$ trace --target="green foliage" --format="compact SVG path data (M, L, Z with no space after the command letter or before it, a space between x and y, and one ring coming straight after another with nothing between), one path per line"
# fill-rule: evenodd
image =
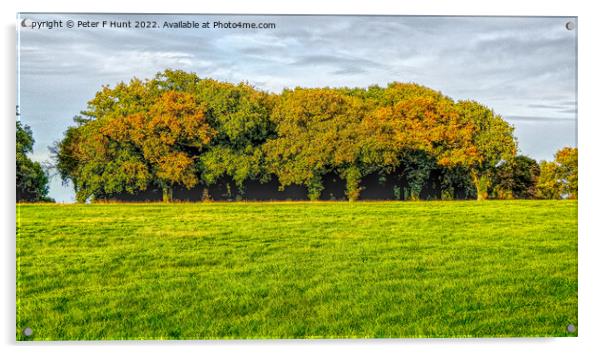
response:
M22 221L17 230L17 298L16 331L18 340L296 338L576 336L566 331L567 323L578 325L577 201L523 201L376 203L181 203L159 206L155 204L18 205ZM24 327L33 328L33 339L21 335Z
M562 184L557 175L557 166L554 162L542 161L540 163L540 176L538 180L537 187L537 197L543 199L560 199L561 197Z
M16 122L16 153L21 154L25 154L33 152L33 147L34 143L33 134L30 127L26 125L22 125L22 124L18 119Z
M322 181L321 176L312 176L306 183L306 184L308 191L308 196L309 200L314 201L315 201L319 200L321 193L324 188Z
M394 191L394 196L395 200L401 200L402 198L402 192L401 187L397 186L395 186L393 187Z
M493 194L497 199L510 199L514 198L523 199L532 199L536 197L536 185L540 172L540 168L536 161L526 156L520 155L508 161L505 161L495 168L493 183L494 187Z
M551 162L541 161L540 166L540 174L536 188L536 194L538 198L547 199L558 199L563 198L576 199L578 195L578 148L565 147L555 154L555 160Z
M162 187L165 201L171 200L173 185L182 185L190 189L198 183L195 161L202 150L208 145L214 134L205 117L205 106L198 103L193 95L187 92L167 90L171 87L181 89L186 81L171 71L164 75L158 75L156 79L143 82L134 78L129 84L120 83L113 89L105 87L89 102L87 111L81 113L87 118L76 127L67 130L65 137L56 147L57 166L63 179L71 179L75 186L78 201L82 201L122 192L134 193L145 190L152 185ZM171 80L175 82L166 82L162 79Z
M470 165L474 159L476 153L471 134L474 132L473 122L460 116L453 101L437 92L414 84L392 84L382 94L387 98L378 103L362 123L361 129L364 141L362 158L365 164L371 166L375 165L380 169L393 170L402 164L402 157L408 153L419 151L434 157L439 165L444 166Z
M263 152L261 148L263 143L274 134L274 127L270 115L274 100L272 96L256 90L251 86L244 84L234 85L207 79L199 81L195 91L198 99L207 106L206 115L216 134L206 153L202 154L199 158L197 169L205 183L212 184L224 176L229 176L234 180L240 190L245 182L250 179L257 179L264 180L269 179L265 172Z
M16 125L16 197L17 201L35 202L52 202L53 200L48 197L48 174L39 162L32 161L27 155L33 151L34 140L32 131L29 126L23 124L17 120Z
M476 196L476 189L471 178L469 168L462 166L458 166L454 167L449 167L442 171L441 175L442 199L446 200L457 199L455 198L471 199Z
M310 200L318 200L324 188L322 178L332 173L345 181L348 200L357 200L361 194L360 182L368 174L395 175L401 173L411 186L403 194L417 200L434 170L442 172L447 196L462 194L486 198L499 162L514 158L516 146L512 127L490 109L472 101L455 102L441 93L413 83L391 83L387 87L371 86L367 88L298 88L276 95L260 91L244 83L238 85L200 78L196 74L167 69L150 80L133 79L128 83L120 83L113 88L105 86L96 95L54 148L57 168L64 181L72 180L79 201L100 199L121 193L136 193L152 188L163 188L165 200L169 201L174 187L209 186L224 178L232 179L241 191L250 180L266 182L276 177L282 189L292 185L305 185ZM460 172L471 176L473 186L469 186L456 176Z
M285 89L272 113L272 119L276 128L276 136L265 143L264 148L268 172L276 175L283 186L294 184L305 184L310 191L310 199L319 197L319 193L322 189L321 179L326 173L338 170L343 172L358 162L361 145L358 127L365 113L365 107L359 98L346 96L335 90L329 89L304 89L298 88L292 91ZM352 178L359 178L355 174Z
M198 101L206 105L206 116L218 134L213 142L223 146L228 146L234 149L243 149L249 146L261 145L267 138L273 134L273 124L269 117L274 101L273 97L250 86L245 84L234 85L207 79L198 82L195 92Z
M472 122L474 130L471 135L471 139L474 146L476 154L470 159L466 165L471 169L471 176L477 191L477 200L487 199L492 183L493 176L495 169L500 163L513 159L516 154L517 146L516 140L513 134L514 128L505 121L501 116L497 115L490 109L474 101L458 101L457 108L462 120Z
M411 151L404 154L403 160L404 172L409 184L409 193L408 200L420 200L420 194L426 181L436 166L436 161L427 154L422 151Z
M576 148L565 147L557 152L555 155L555 160L557 164L557 170L558 176L562 184L562 194L571 199L577 199L578 193L578 149Z
M239 189L243 189L245 181L251 178L258 178L263 175L262 163L263 157L262 151L258 148L252 146L248 146L242 150L234 150L233 148L218 145L211 148L199 158L198 170L202 171L202 178L205 183L209 185L216 183L222 176L230 176L236 184Z
M360 195L361 189L359 185L361 177L361 173L358 167L353 166L349 168L345 171L346 187L346 195L349 201L354 201L358 200Z

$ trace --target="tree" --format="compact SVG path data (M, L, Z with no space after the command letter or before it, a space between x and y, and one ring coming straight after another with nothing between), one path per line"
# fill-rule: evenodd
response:
M48 175L40 163L32 161L27 154L32 152L34 143L33 134L29 126L23 124L17 120L16 125L16 198L18 202L24 201L29 202L47 202L54 201L48 195Z
M132 134L134 144L141 149L144 158L150 165L157 182L162 188L164 201L171 201L173 193L173 187L178 184L190 189L198 183L196 172L195 162L201 150L209 144L214 132L205 119L204 107L195 104L194 98L191 94L172 91L167 91L161 95L151 107L146 121L138 120L142 122L138 129L143 134Z
M487 199L489 191L492 186L492 180L495 169L499 164L512 159L516 154L516 141L513 135L513 127L503 120L501 116L497 115L490 109L474 101L459 101L456 106L459 113L463 121L472 123L474 130L471 137L472 143L476 148L477 153L475 157L465 161L466 166L469 168L471 176L477 192L477 200Z
M578 149L576 148L566 147L561 149L555 154L555 158L558 168L558 176L562 184L561 193L570 199L577 199L578 195Z
M128 84L121 83L114 88L104 87L88 105L88 110L81 113L86 118L76 117L78 126L67 130L65 137L56 147L57 166L62 177L73 181L79 202L124 192L131 193L145 190L151 186L162 188L164 201L171 201L173 186L177 184L190 188L197 184L196 161L202 149L207 146L214 133L205 118L205 108L191 93L169 90L171 86L157 79L145 82L135 79Z
M443 200L464 199L472 199L476 198L476 192L474 184L466 167L460 165L460 166L449 167L441 169L441 187L442 193L441 197Z
M146 189L152 181L151 173L139 150L132 141L132 132L139 134L132 126L141 125L142 116L148 109L148 105L152 100L149 96L148 83L133 78L129 84L121 83L112 89L107 86L103 87L88 104L88 109L75 118L76 126L68 129L60 142L56 143L53 149L56 165L63 181L72 180L76 194L76 198L80 203L92 199L100 199L117 193L126 192L132 193Z
M578 148L565 147L556 152L554 161L550 162L546 161L541 161L540 166L541 173L536 188L536 193L538 198L547 199L560 199L562 198L577 199L578 195Z
M336 172L347 181L347 195L349 199L356 199L359 194L358 184L362 172L358 165L361 143L358 132L358 127L366 111L365 107L360 99L342 94L332 89L305 89L297 88L293 90L284 90L272 114L272 119L276 127L276 137L268 140L264 146L268 171L278 177L282 187L294 184L302 184L308 187L308 199L317 200L323 190L322 177L329 172Z
M546 160L540 162L540 174L536 188L536 196L541 199L560 199L562 194L561 195L562 186L561 181L558 179L557 166L554 162L544 161Z
M433 170L437 168L452 168L456 166L469 165L475 161L477 152L472 140L474 129L473 122L459 115L453 100L437 92L415 84L406 84L394 83L389 86L380 97L375 109L363 121L361 130L364 134L362 156L365 164L383 173L393 173L397 171L405 176L409 183L409 198L415 200L419 198L420 193Z
M270 115L276 96L255 90L252 86L242 83L238 85L229 84L207 79L198 83L196 92L199 99L206 107L206 113L207 119L215 130L216 134L206 152L199 157L197 166L203 182L210 185L227 176L237 185L239 191L243 191L245 181L252 179L258 179L264 181L269 179L264 167L264 154L262 148L263 143L269 138L275 136L275 126L270 119Z
M493 187L492 191L494 196L499 199L508 199L512 198L525 199L532 199L536 197L536 185L540 172L540 168L536 161L526 156L520 155L508 161L504 161L495 168L494 176L492 182Z

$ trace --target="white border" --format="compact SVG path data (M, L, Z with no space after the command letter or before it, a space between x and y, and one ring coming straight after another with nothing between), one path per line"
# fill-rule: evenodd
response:
M595 1L569 1L543 0L539 1L511 0L500 1L458 0L422 0L396 4L383 0L353 0L339 1L317 0L281 1L257 0L216 1L212 2L171 0L158 3L127 3L122 0L108 0L93 2L54 0L56 1L10 0L1 2L2 39L1 56L4 82L0 87L0 101L2 105L2 132L0 161L2 185L2 239L0 261L2 269L0 327L1 345L4 353L20 352L27 353L80 353L131 352L159 353L175 351L190 351L223 353L235 349L250 353L304 353L308 351L323 353L338 351L346 353L372 352L451 353L501 353L514 352L547 353L590 353L599 351L601 325L600 282L602 232L599 182L601 178L600 170L601 135L600 90L601 37L602 12L596 10ZM195 13L318 14L394 14L417 15L522 15L545 16L578 16L579 36L578 122L580 157L579 248L579 337L551 339L414 339L388 340L333 340L235 341L97 342L15 343L15 254L14 123L16 74L15 49L15 20L17 11L28 12L153 12Z

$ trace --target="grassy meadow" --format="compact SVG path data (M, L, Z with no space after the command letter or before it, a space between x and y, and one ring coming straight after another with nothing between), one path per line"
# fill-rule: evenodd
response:
M451 202L324 202L60 205L46 204L21 204L17 206L17 340L285 338L577 336L566 331L567 324L577 325L577 201L455 201ZM34 331L30 338L21 333L26 326Z

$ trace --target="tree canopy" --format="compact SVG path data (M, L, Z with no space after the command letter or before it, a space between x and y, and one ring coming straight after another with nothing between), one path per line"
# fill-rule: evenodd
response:
M563 198L577 199L578 195L578 152L577 148L566 147L559 150L555 155L555 160L550 162L542 161L541 166L541 171L538 184L536 189L537 197L545 199L558 199Z
M63 179L72 181L79 201L108 198L119 193L138 193L151 188L160 188L166 201L171 200L174 187L189 188L212 185L224 179L231 180L242 194L248 181L266 182L277 179L281 189L294 185L305 186L309 199L320 199L325 176L338 176L345 184L345 194L349 200L357 200L362 194L362 181L370 176L386 177L397 183L403 180L408 186L404 193L409 199L418 199L430 181L435 180L445 189L442 194L473 196L483 199L492 194L498 198L503 188L519 198L535 196L533 184L538 173L531 162L516 156L517 146L512 127L491 109L474 101L455 101L439 92L417 84L393 82L385 87L353 88L294 88L275 94L260 91L245 83L234 84L199 78L196 74L173 70L167 70L148 80L136 79L100 90L55 147L56 165ZM561 157L564 166L571 166L570 157L563 153ZM568 182L573 180L569 172L559 172Z
M48 196L48 177L47 173L39 162L32 161L27 155L33 151L34 140L32 131L29 126L23 124L17 120L16 125L16 197L17 201L34 202L41 202L52 201Z

